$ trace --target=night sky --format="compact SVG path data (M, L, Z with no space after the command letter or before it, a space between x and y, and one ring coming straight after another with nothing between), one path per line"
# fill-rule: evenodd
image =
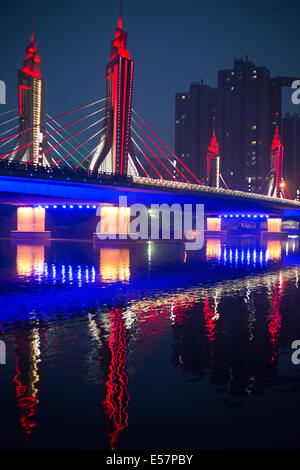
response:
M123 27L128 33L128 46L131 56L135 61L134 107L164 140L173 147L174 133L174 96L176 92L187 91L190 81L199 81L202 77L208 85L217 86L217 70L232 67L233 59L248 55L258 66L265 65L271 70L273 76L280 75L300 77L300 4L299 0L271 1L262 0L240 1L150 0L123 0ZM35 17L37 47L42 59L42 75L46 82L45 107L50 114L56 115L105 96L105 66L109 60L110 42L114 35L118 13L118 0L50 1L15 0L1 3L1 26L0 30L1 60L0 78L7 83L7 105L1 105L0 113L17 106L17 69L21 68L25 54L25 49L30 39L32 17ZM285 110L300 113L300 106L291 105L285 96ZM285 92L290 96L291 90Z

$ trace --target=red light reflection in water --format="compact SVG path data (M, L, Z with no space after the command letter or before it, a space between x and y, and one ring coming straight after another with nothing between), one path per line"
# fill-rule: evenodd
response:
M208 295L206 295L204 303L204 310L203 310L206 328L207 330L207 335L206 335L210 341L214 341L215 339L215 335L214 331L216 327L216 322L215 324L216 317L216 313L214 309L210 306L209 299Z
M128 383L128 377L126 372L126 368L128 349L126 342L126 328L121 308L116 308L109 313L110 323L111 326L108 346L111 354L111 358L109 367L107 380L105 384L106 390L106 395L105 399L102 403L106 422L106 432L109 437L111 450L115 450L119 437L120 432L128 427L128 415L127 410L130 400L130 396L127 389ZM137 321L139 324L139 337L142 338L143 346L143 357L149 352L168 329L168 323L170 320L170 310L169 306L163 305L152 305L146 314L145 310L137 312ZM175 322L182 322L187 311L195 304L194 300L184 303L181 301L173 305L172 312Z
M121 309L117 308L110 312L110 316L111 332L109 342L109 347L111 354L111 360L107 380L105 384L106 388L106 397L103 403L104 412L106 423L106 431L109 437L111 450L114 450L118 441L120 432L128 426L128 417L127 410L130 398L127 388L128 382L128 378L125 370L126 366L128 350L126 344L126 331Z
M270 334L270 339L272 344L273 350L272 358L270 362L274 362L278 354L276 347L278 337L281 326L282 314L281 316L280 308L281 298L284 293L286 286L287 280L288 282L289 276L286 280L282 281L278 279L274 282L274 286L271 306L272 310L268 317L268 330Z
M196 305L197 300L188 295L179 295L176 297L170 297L169 302L166 304L164 299L157 299L156 301L140 303L137 304L137 325L138 333L137 342L139 350L138 357L145 359L156 346L164 335L168 334L170 320L174 326L184 322L187 312Z
M214 364L214 357L213 352L211 347L212 343L215 339L215 335L216 321L219 317L216 310L216 304L213 309L210 305L208 295L206 294L204 305L203 313L205 322L206 331L207 331L206 335L209 340L210 348L210 358L211 364Z
M22 385L21 380L21 373L19 367L19 359L17 359L16 366L16 374L13 381L16 385L16 393L17 403L20 409L21 413L20 423L25 431L25 438L27 442L31 434L36 426L36 422L32 419L35 413L35 407L38 401L34 396L27 396L28 388L26 385Z

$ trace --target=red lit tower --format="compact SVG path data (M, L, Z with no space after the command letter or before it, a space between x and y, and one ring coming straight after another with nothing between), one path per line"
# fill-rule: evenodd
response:
M207 159L207 183L211 186L218 188L220 187L220 158L219 145L216 138L215 130L213 126L213 133L210 144L208 148Z
M47 141L43 137L43 128L42 124L44 112L44 81L41 77L41 61L40 56L37 52L37 48L33 32L32 31L30 44L26 47L26 55L22 69L18 71L19 114L19 133L14 149L15 151L10 155L10 160L24 162L31 162L36 165L50 164L51 160L49 153L42 156L41 153L47 149Z
M89 166L89 170L116 173L123 175L138 175L136 168L136 161L132 143L130 130L134 63L129 54L127 48L127 33L122 29L122 25L121 6L115 37L112 41L110 61L106 68L106 118L103 125L104 129L98 146L93 155Z
M270 178L268 191L268 195L270 196L279 198L284 196L282 189L282 185L283 183L282 179L283 157L284 148L281 142L281 139L279 135L278 125L277 124L275 135L271 145L270 166Z

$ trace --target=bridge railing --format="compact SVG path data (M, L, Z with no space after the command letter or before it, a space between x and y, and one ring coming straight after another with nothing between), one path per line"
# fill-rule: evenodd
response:
M66 167L60 168L56 166L43 166L4 160L0 162L0 174L5 175L23 177L34 177L43 179L56 178L60 180L63 179L68 181L73 180L87 183L116 184L127 185L150 186L165 189L177 190L187 192L194 192L208 194L214 194L231 198L238 198L279 204L288 207L300 208L300 202L293 200L275 198L273 197L260 194L225 189L180 182L124 175L85 170L80 168L70 168Z
M9 161L4 160L0 162L0 173L3 174L16 175L21 177L24 176L34 176L44 178L42 177L56 176L70 178L82 178L86 180L98 180L110 182L127 183L132 183L132 178L131 176L116 174L94 171L87 171L81 168L74 169L66 167L60 168L56 166L51 166L35 165L31 163L18 162L14 161L9 162Z
M300 208L300 202L293 200L277 198L261 194L251 193L235 190L229 190L221 188L217 188L209 186L179 182L162 180L157 179L153 179L142 177L133 177L133 183L145 185L149 185L154 187L173 188L209 194L216 194L228 197L237 198L258 200L266 202L282 204L286 206Z

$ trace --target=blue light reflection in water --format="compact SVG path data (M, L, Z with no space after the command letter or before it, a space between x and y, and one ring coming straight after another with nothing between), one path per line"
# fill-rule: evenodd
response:
M137 244L133 246L95 246L91 243L59 241L40 244L0 242L0 332L7 345L7 366L1 369L3 423L7 431L0 444L0 448L93 448L98 449L163 448L293 448L299 440L297 398L300 388L300 372L290 361L292 340L300 338L299 301L299 244L297 239L260 241L256 239L219 240L208 239L203 250L189 253L181 244Z

